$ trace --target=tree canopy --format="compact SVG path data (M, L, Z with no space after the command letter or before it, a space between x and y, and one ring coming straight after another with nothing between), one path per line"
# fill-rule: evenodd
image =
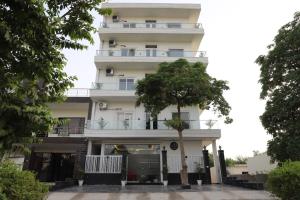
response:
M268 142L268 154L273 158L271 159L281 161L290 160L300 160L300 12L294 14L295 15L293 20L282 27L279 31L274 40L274 43L268 46L269 52L265 55L259 56L256 61L260 66L261 73L259 82L262 84L261 98L266 100L266 104L265 111L261 117L262 124L269 134L270 134L274 137Z
M147 75L143 80L138 81L136 92L138 96L137 105L143 104L145 108L146 112L150 112L154 118L163 110L169 106L174 105L177 107L177 118L166 120L166 125L176 129L178 133L178 139L180 148L182 169L181 170L181 181L184 188L188 185L188 179L186 157L183 142L183 136L182 132L186 127L186 122L181 119L181 108L188 106L197 106L203 110L212 108L216 112L218 112L218 117L225 116L225 123L231 123L232 119L229 117L230 107L229 105L223 96L223 91L229 89L226 82L224 81L213 78L206 72L206 67L201 63L190 63L183 59L179 59L174 62L170 63L165 62L160 64L157 73Z
M71 83L75 78L66 74L63 69L67 61L61 51L66 48L71 49L83 49L88 47L82 44L85 41L93 43L92 33L96 30L92 25L93 20L92 11L96 11L100 14L110 14L110 10L101 10L100 6L101 0L46 0L42 1L30 0L5 0L0 2L0 110L0 152L11 147L12 143L28 141L33 134L46 133L55 121L51 116L46 104L63 100L65 91L74 84Z
M228 90L229 88L226 81L218 80L210 76L206 71L206 67L200 62L191 64L184 59L180 59L172 63L161 63L157 72L157 73L148 75L142 80L138 81L136 93L139 97L137 101L137 105L144 104L146 110L154 115L156 115L165 108L171 105L177 105L181 107L190 106L199 106L200 109L212 109L217 112L219 117L224 116L226 117L225 122L229 123L233 120L228 116L231 108L223 96L223 91Z

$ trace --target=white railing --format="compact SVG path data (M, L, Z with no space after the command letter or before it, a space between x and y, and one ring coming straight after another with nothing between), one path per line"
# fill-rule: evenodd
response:
M135 29L141 28L156 29L203 29L203 28L201 23L181 23L177 22L163 23L145 23L127 22L109 23L102 23L104 22L100 23L100 28L116 28Z
M122 156L120 155L109 155L105 156L97 155L88 155L86 156L85 169L85 173L121 173L122 163Z
M93 83L92 84L92 89L102 90L115 91L134 91L135 89L135 85L134 83L130 84L115 82L95 82Z
M89 91L89 89L85 88L73 88L69 89L65 94L67 97L88 97L90 96Z
M191 173L196 173L199 166L202 168L204 168L203 156L193 155L189 156L188 156L186 160L188 167L188 172ZM181 168L182 170L181 163L181 157L177 155L168 155L167 158L168 169L168 173L180 173Z
M95 130L145 130L149 129L158 130L169 130L173 129L172 127L165 125L166 121L164 120L153 121L139 120L116 120L106 119L103 119L99 120L87 120L85 125L86 129ZM219 126L216 120L186 120L185 123L184 128L187 129L193 130L206 129L219 129Z
M127 49L125 50L97 50L96 53L97 56L108 57L167 57L188 58L192 58L196 57L197 58L201 58L206 57L206 52L204 51L181 51L163 50L149 49L143 50L131 49Z

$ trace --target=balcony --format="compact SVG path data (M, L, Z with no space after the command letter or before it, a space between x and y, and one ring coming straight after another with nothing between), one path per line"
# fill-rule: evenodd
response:
M193 41L199 44L204 34L204 29L200 23L176 23L172 22L168 23L147 23L125 22L120 22L116 23L100 23L99 34L101 39L106 41L113 38L119 41L123 41L132 42L130 41L139 42L143 41L150 42L156 41L159 42L193 42Z
M69 89L68 91L66 91L65 95L68 97L89 97L90 95L90 90L86 88L73 88Z
M101 100L113 101L116 100L116 96L117 100L124 101L128 100L129 101L135 100L135 88L134 79L129 79L133 81L131 82L128 81L124 82L97 82L92 84L92 88L90 91L90 96Z
M88 120L86 124L85 131L85 136L90 137L115 138L148 138L167 139L174 138L178 137L175 130L165 125L165 120L152 121L138 120L120 120L122 121L103 120L93 121ZM185 129L183 132L184 136L188 139L205 138L218 138L221 136L217 121L213 120L189 120L185 122Z
M132 68L136 67L141 69L142 67L148 69L152 69L158 66L159 63L166 62L173 62L179 58L183 58L193 63L200 62L207 66L208 62L205 51L183 51L182 49L164 50L149 49L143 50L138 50L128 48L130 49L112 50L96 50L95 62L97 66L106 65L112 65L116 68Z

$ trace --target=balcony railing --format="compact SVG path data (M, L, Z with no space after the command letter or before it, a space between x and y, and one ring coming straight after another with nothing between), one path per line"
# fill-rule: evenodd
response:
M115 91L134 91L135 89L135 85L133 82L132 84L126 83L120 83L114 82L116 83L110 82L112 83L106 82L94 82L96 83L92 83L92 89L100 90Z
M206 52L204 51L182 51L162 50L150 49L144 50L127 49L125 50L97 50L96 53L97 56L110 57L176 57L181 58L179 57L186 58L201 57L201 58L206 56Z
M152 121L138 120L121 120L117 121L107 120L100 120L94 121L88 120L86 124L86 129L97 130L152 130L165 130L172 129L172 127L170 127L165 124L165 120ZM216 120L187 120L184 124L184 128L187 129L191 129L195 130L200 129L218 129L218 125Z
M140 28L159 29L203 29L202 24L200 23L144 23L126 22L120 22L118 23L102 23L100 24L100 28L119 28L136 29Z
M56 134L60 136L67 136L71 134L83 134L84 132L84 127L77 127L73 126L75 127L57 127L53 128L52 133L52 134Z
M89 89L85 88L73 88L69 89L68 91L66 91L65 95L69 97L89 97L90 93L89 95Z

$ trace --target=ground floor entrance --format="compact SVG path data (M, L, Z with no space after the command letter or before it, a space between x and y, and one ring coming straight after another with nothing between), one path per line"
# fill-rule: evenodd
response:
M51 153L35 152L32 154L34 154L32 158L30 169L36 171L38 179L41 181L49 182L62 181L66 180L68 178L73 178L74 165L75 161L75 154L67 153Z
M160 154L129 154L127 158L127 182L130 183L159 183L160 181Z

